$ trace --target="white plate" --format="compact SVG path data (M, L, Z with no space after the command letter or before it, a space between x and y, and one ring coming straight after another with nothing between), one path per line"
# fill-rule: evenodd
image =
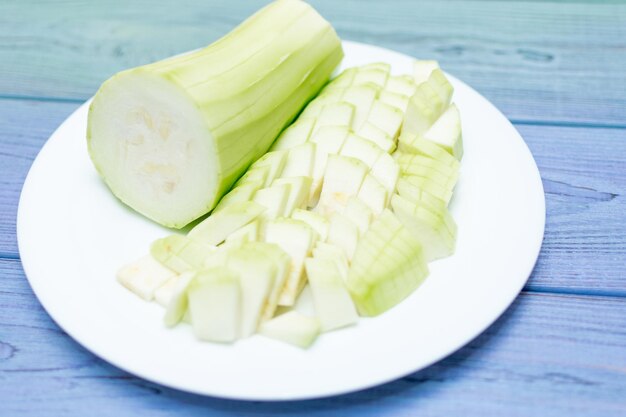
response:
M117 283L114 277L119 266L147 252L151 241L169 232L145 219L119 203L99 179L87 155L85 136L88 102L83 105L58 128L38 155L23 186L18 215L18 236L21 259L32 288L49 314L66 332L93 353L124 370L157 383L195 393L236 399L279 400L314 398L349 392L377 385L417 371L449 355L473 339L502 314L523 287L536 261L543 237L545 214L544 192L536 164L520 135L501 113L476 91L450 76L463 122L465 152L459 181L451 208L459 227L456 255L430 264L431 273L427 281L404 302L377 318L360 320L357 326L323 335L310 350L301 350L257 335L231 346L197 342L184 324L171 331L162 326L163 309L156 304L144 302ZM344 67L377 61L390 62L395 73L410 73L412 58L389 50L346 41Z

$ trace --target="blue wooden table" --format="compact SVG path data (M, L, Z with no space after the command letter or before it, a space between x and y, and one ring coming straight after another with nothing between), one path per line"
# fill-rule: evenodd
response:
M547 229L539 260L523 292L503 316L480 337L442 362L395 382L361 392L322 400L291 403L247 403L200 397L173 390L138 379L94 357L60 330L39 305L24 276L16 243L15 220L20 191L31 162L54 129L116 71L199 47L219 37L262 5L263 1L178 1L0 0L0 416L80 416L311 415L482 416L626 416L626 3L619 1L526 2L484 1L313 1L314 6L334 24L342 38L380 45L418 57L437 59L450 72L470 84L499 107L520 131L538 162L547 198Z

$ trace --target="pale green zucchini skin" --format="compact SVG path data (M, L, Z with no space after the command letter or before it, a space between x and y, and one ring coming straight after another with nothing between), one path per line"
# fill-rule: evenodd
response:
M253 162L265 153L282 130L289 125L302 109L328 81L332 73L343 57L341 42L331 25L307 4L298 0L279 0L265 7L221 39L201 50L118 73L104 83L95 96L90 108L87 132L89 154L96 168L110 189L119 199L138 212L158 223L168 227L181 228L212 210L222 197Z

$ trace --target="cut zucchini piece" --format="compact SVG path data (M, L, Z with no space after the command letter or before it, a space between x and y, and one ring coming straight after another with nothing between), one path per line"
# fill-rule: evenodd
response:
M443 201L446 206L448 205L452 196L453 192L452 190L437 183L430 178L410 175L402 175L399 181L403 182L405 189L411 187L415 187L422 191L424 191L433 196Z
M373 218L373 212L366 204L357 197L354 197L349 199L347 204L342 213L345 217L351 220L357 227L359 231L359 235L363 235L368 229Z
M385 86L384 92L402 95L408 97L413 96L417 87L416 83L414 82L412 78L403 76L393 76L389 78L387 83Z
M390 73L391 69L391 65L389 63L383 62L374 62L368 64L362 65L359 69L360 71L373 70L378 70L383 71L387 73Z
M356 196L363 181L369 169L364 163L357 159L343 156L334 155L330 155L328 161L324 177L319 203L315 209L323 215L327 215L341 209L347 202L350 197Z
M316 259L332 261L337 268L343 280L346 281L348 276L349 264L348 259L346 258L344 250L337 246L329 243L319 241L316 245L315 249L313 251L313 258Z
M180 275L175 275L167 280L164 284L157 288L154 293L154 300L160 305L166 309L174 290L178 281L179 281ZM196 271L189 271L185 273L193 273Z
M259 333L267 337L277 340L305 349L311 346L316 339L320 335L321 327L319 321L315 318L309 317L295 311L289 311L261 324Z
M290 192L290 184L277 184L257 191L254 196L253 201L265 207L266 209L259 217L263 220L273 219L285 216L286 207Z
M177 276L176 282L172 287L166 305L166 312L164 316L164 324L168 327L172 327L180 322L187 311L188 307L188 299L187 292L189 285L195 277L197 273L194 271L189 271Z
M310 192L308 206L315 207L318 203L328 159L328 155L333 154L338 154L350 131L348 127L331 126L327 126L320 129L311 140L316 143L316 152L313 171L313 180Z
M358 67L352 67L345 70L335 78L323 89L322 94L327 93L333 90L344 89L352 85L355 76L358 71Z
M121 268L117 273L117 280L125 287L146 301L150 301L154 298L154 294L156 290L177 274L170 269L165 267L151 256L147 255Z
M447 152L441 147L433 142L425 139L421 135L406 134L403 132L399 139L399 148L401 152L427 156L435 159L445 165L453 167L458 167L460 162Z
M424 139L429 140L440 146L458 160L462 160L463 152L462 133L460 115L456 105L452 104L448 108L437 120L424 135Z
M352 85L373 84L383 88L387 82L387 80L389 73L389 69L375 68L365 68L361 67L356 74L353 81Z
M403 117L407 109L410 97L402 94L391 92L385 90L380 93L379 101L395 108L401 112Z
M400 168L394 159L388 154L382 153L373 166L370 172L370 174L380 182L386 189L389 197L395 190L396 185L400 172Z
M269 186L274 180L275 178L279 177L285 165L288 152L284 150L279 151L275 151L269 152L264 155L255 162L250 168L253 169L266 166L269 167L269 170L264 183L265 187Z
M301 177L280 178L274 181L274 185L289 185L289 194L283 212L283 217L290 217L295 209L305 208L309 199L312 177Z
M295 209L291 216L294 220L298 220L303 222L310 226L317 234L320 241L325 241L328 236L329 225L329 221L324 217L314 212L306 210L300 209Z
M448 177L458 176L459 164L455 163L451 165L431 157L424 155L400 152L396 152L394 156L400 167L402 172L410 169L409 166L423 166L431 168Z
M168 268L179 273L185 272L191 269L201 269L207 259L217 249L215 247L182 235L172 235L159 239L153 242L150 249L152 257Z
M403 175L418 176L425 177L449 190L453 190L458 178L458 172L453 172L447 175L432 167L424 165L414 164L401 166L401 171Z
M232 233L253 220L263 213L266 209L263 205L251 201L233 204L211 215L193 228L187 235L191 238L212 245L217 245L222 242Z
M440 198L436 197L424 189L422 189L400 178L398 182L397 187L397 193L404 198L415 203L419 202L429 207L434 211L436 211L447 207L446 202Z
M328 331L344 327L356 323L358 319L358 315L350 295L346 288L343 280L334 262L328 260L314 259L310 258L305 261L305 266L313 298L316 315L320 321L322 331Z
M376 144L383 152L390 153L394 151L396 147L396 143L394 139L381 129L366 121L357 132L357 135L366 139Z
M265 308L273 288L278 271L272 260L262 253L250 249L250 247L254 248L254 244L229 252L226 265L228 269L238 274L241 293L241 320L239 326L239 337L242 338L248 337L256 332L258 326L261 320L261 316Z
M428 274L428 269L423 257L421 245L411 235L390 210L385 210L372 224L369 230L360 240L354 255L348 277L347 285L360 315L365 316L376 316L388 310L406 298L421 284Z
M342 249L347 259L351 260L355 251L359 238L359 230L356 224L346 217L338 213L333 213L330 217L330 224L327 242Z
M367 122L367 117L374 102L378 96L380 89L380 87L370 83L361 85L349 87L345 92L342 98L344 101L353 104L355 110L353 118L352 129L357 132L366 120Z
M351 133L348 136L344 144L341 149L340 155L355 158L361 161L371 169L383 151L374 143Z
M239 229L231 234L225 241L226 244L233 246L237 243L242 244L250 242L254 242L259 239L260 231L260 219L257 219Z
M419 203L412 202L398 195L394 195L391 202L394 212L398 218L410 232L422 245L425 261L431 261L449 256L454 253L456 238L456 226L446 207L437 212L431 211L431 208Z
M324 106L318 118L314 128L313 135L321 128L328 126L351 126L355 111L355 106L346 102L340 102L336 103L331 103Z
M404 112L379 100L373 102L370 112L367 117L368 122L382 130L394 141L398 136L403 122Z
M416 84L420 84L427 81L430 76L434 70L440 68L438 62L434 60L415 60L413 67L413 77Z
M238 185L228 193L221 199L219 203L214 210L213 213L214 214L222 210L227 207L237 203L243 203L252 200L254 193L261 188L263 188L264 180L262 181L251 181Z
M288 150L296 146L304 143L308 141L314 125L315 123L315 119L298 119L298 121L293 124L283 131L283 132L272 146L270 151Z
M312 176L315 159L316 147L315 143L309 142L292 148L288 153L286 163L281 175L283 178L303 176L308 177Z
M291 269L290 274L280 295L278 305L289 306L293 305L298 295L306 282L303 270L304 259L309 256L315 241L315 231L303 222L291 219L277 219L266 224L265 231L265 241L269 243L273 243L277 245L291 257Z
M189 285L187 290L188 304L193 332L198 339L215 342L232 342L236 340L239 334L239 327L241 320L241 293L238 276L224 267L217 267L197 273Z
M370 208L375 215L381 214L386 207L388 200L390 197L389 193L385 187L374 177L370 174L367 174L364 179L357 196L362 202Z
M261 321L266 321L271 319L274 315L276 311L280 295L290 274L291 262L290 256L277 245L263 242L256 242L252 244L243 245L242 249L248 251L253 251L261 254L273 262L276 269L276 273L273 286L261 315Z
M239 179L235 185L237 187L250 183L255 183L260 182L261 186L263 187L271 181L268 181L268 177L271 171L271 167L266 165L264 166L252 167L245 172L243 176Z
M453 89L441 71L436 68L431 74L427 81L420 84L417 88L415 93L411 98L404 117L402 133L421 135L427 131L440 116L449 105L453 93Z

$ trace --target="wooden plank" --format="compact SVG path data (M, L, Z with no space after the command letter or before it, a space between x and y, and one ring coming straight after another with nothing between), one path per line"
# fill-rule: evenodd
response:
M377 2L317 0L312 2L333 24L343 38L375 44L420 57L439 59L445 68L479 90L513 119L580 122L623 125L626 100L626 4L622 2L603 2L595 5L568 2L422 1L398 0L394 2ZM0 75L0 95L51 97L82 99L92 95L102 81L117 71L202 46L218 38L263 4L263 0L228 2L189 0L173 2L65 0L53 2L23 0L0 2Z
M162 416L231 415L294 415L305 408L307 415L332 416L368 416L447 415L482 416L617 416L626 413L626 298L561 296L524 293L496 324L467 346L443 361L422 371L383 386L353 394L317 401L289 403L253 403L219 400L187 394L138 379L96 358L73 341L49 319L34 297L16 260L0 260L0 306L3 312L0 321L0 415L56 416L61 415L120 416L146 414Z
M528 126L516 126L531 149L540 170L546 195L547 218L545 235L541 253L527 289L536 290L561 290L615 294L626 296L626 277L624 270L626 257L626 129L590 129L562 127Z
M15 224L20 193L22 186L32 162L47 139L62 122L68 116L79 106L74 103L58 103L31 101L0 100L0 165L2 172L0 180L0 257L16 258L18 255Z
M519 129L534 154L543 177L548 209L546 236L540 258L527 288L531 290L562 290L595 292L626 295L626 278L623 273L623 267L626 263L626 152L626 129L611 129L555 127L520 125ZM4 184L0 193L0 256L18 257L15 234L15 219L19 194L28 169L39 149L56 127L76 108L77 104L6 100L0 100L0 166L6 168L0 181Z

